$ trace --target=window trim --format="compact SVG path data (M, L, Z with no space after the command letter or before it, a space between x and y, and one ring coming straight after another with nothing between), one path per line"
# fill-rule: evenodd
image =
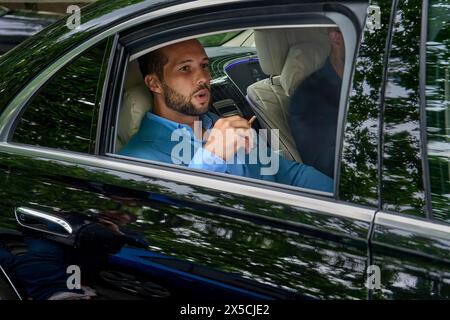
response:
M341 21L335 23L337 24L342 33L346 32L356 38L349 40L349 36L344 37L345 48L345 62L340 94L338 118L337 121L335 147L334 172L334 197L337 199L339 195L340 180L345 136L346 122L349 109L350 94L353 84L353 79L355 72L355 63L357 59L363 31L361 31L361 34L358 38L357 30L353 29L351 34L348 30L348 22L341 20L343 17L347 18L346 16L338 15L333 11L334 18L333 21L340 20ZM348 49L349 44L353 44L353 55L351 55Z
M383 210L376 213L374 222L376 227L379 226L402 229L420 236L428 238L437 238L446 240L450 240L450 226L444 222L430 220L426 218L415 216L408 216L404 214Z
M232 182L240 186L244 184L250 187L256 187L262 190L282 191L291 194L303 194L322 197L329 200L333 198L333 194L327 192L294 186L279 183L233 175L225 173L213 172L200 169L193 169L178 165L162 162L127 156L111 153L107 153L101 156L120 161L126 161L143 167L156 168L163 170L167 170L167 172L176 172L180 174L185 174L191 177L211 177L219 182L222 181ZM203 188L205 185L198 184ZM220 189L220 190L229 192L229 190L224 190Z
M117 47L117 43L118 39L117 35L111 35L107 39L106 49L109 50L109 55L105 54L103 56L102 65L101 69L105 69L104 74L104 78L102 82L100 76L97 82L96 99L96 105L93 110L93 116L91 125L89 153L92 154L97 154L97 146L98 144L96 140L99 135L98 133L101 128L102 123L100 115L103 113L103 109L105 104L105 97L108 86L108 81L110 77L111 68L115 55L115 48Z
M427 102L426 95L426 47L428 27L428 12L429 0L423 0L422 5L421 37L420 46L419 77L420 116L420 123L421 131L420 129L421 148L422 176L424 187L426 206L426 217L431 220L433 217L431 189L431 182L428 154L427 116L426 111Z
M122 91L117 93L114 89L111 95L107 93L113 88L113 89L117 87L115 84L120 78L125 76L126 72L126 68L121 70L124 73L117 73L117 68L120 72L120 63L124 60L120 58L125 54L123 46L119 43L120 35L115 33L111 49L111 53L105 76L99 110L97 116L97 130L95 134L95 138L94 155L100 155L102 148L109 148L104 145L104 139L101 139L106 133L109 137L111 129L114 133L115 128L111 128L111 126L104 126L104 124L112 123L108 120L111 116L110 108L105 108L106 105L111 105L116 94L120 95L119 99L121 100ZM104 121L106 117L106 121Z
M329 198L338 199L339 193L340 163L342 159L342 148L344 141L345 121L348 109L348 93L351 91L354 66L354 62L356 58L359 41L358 34L359 28L352 19L341 12L335 11L324 11L319 14L331 20L343 30L347 30L349 35L345 37L346 48L351 47L346 52L346 61L343 78L341 90L340 105L336 134L335 161L335 167L332 193L325 193ZM244 22L226 22L234 25L230 28L222 27L217 31L211 21L207 24L211 26L206 32L200 33L187 27L179 28L175 31L177 32L176 40L171 39L165 42L163 37L158 37L161 31L151 32L151 37L156 39L151 41L151 45L136 53L126 55L122 55L121 61L115 63L115 65L122 65L123 59L128 59L125 67L121 70L115 69L114 73L122 73L123 77L109 82L114 87L110 87L110 92L116 92L115 97L121 100L110 101L110 105L121 106L126 72L128 61L150 51L165 45L183 40L210 34L219 33L237 30L256 28L260 29L281 28L292 28L305 26L303 24L293 23L289 24L281 20L279 15L274 21L257 24L248 19ZM109 157L121 156L111 152L111 146L115 145L115 141L108 140L116 137L116 132L113 135L97 137L96 141L101 141L103 147L98 149L98 155L111 156ZM311 189L305 189L297 187L257 180L261 186L265 186L272 189L286 190L287 187L292 191L302 192L306 191L309 194L322 194L321 192ZM116 119L109 119L109 127L114 127L116 131L119 123L119 109L117 106L115 111L107 111L108 116L116 114ZM232 176L235 180L250 184L254 183L254 179ZM147 41L148 36L144 36L138 40L133 39L133 44ZM141 159L129 157L134 161L144 163L152 163ZM196 174L198 170L194 170L187 168L182 168L188 172ZM298 15L306 14L311 16L312 12L297 12ZM125 29L121 37L125 37L129 34ZM209 172L219 178L220 174L213 172ZM162 165L171 165L165 163L153 162ZM163 33L170 32L171 29L165 29ZM104 126L106 125L105 116L101 115L104 120ZM110 147L105 149L106 145ZM116 88L120 85L120 89Z

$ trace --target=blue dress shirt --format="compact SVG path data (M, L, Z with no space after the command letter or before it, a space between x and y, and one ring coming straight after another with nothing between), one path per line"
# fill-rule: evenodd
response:
M139 130L118 153L122 155L167 163L183 165L192 168L230 174L245 177L270 181L328 192L333 192L333 180L312 167L288 160L276 153L272 154L270 149L262 150L256 149L267 148L267 145L259 146L246 155L242 152L236 154L232 161L226 162L214 154L203 148L205 141L198 139L190 126L177 123L148 112L143 119ZM207 113L200 118L203 129L207 130L212 128L218 117L212 113ZM253 152L266 153L267 157L278 161L278 170L270 175L270 162L259 159ZM187 142L188 149L181 141ZM258 159L253 162L249 159Z

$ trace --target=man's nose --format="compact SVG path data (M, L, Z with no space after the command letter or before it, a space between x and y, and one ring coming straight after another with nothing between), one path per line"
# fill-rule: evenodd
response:
M201 68L197 76L197 80L196 78L197 84L209 83L211 79L211 75L210 74L209 69L205 69Z

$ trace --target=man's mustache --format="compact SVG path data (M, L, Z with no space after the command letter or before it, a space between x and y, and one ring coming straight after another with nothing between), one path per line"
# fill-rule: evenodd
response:
M196 94L198 92L204 89L206 89L210 92L211 91L210 88L207 83L202 83L204 84L199 85L196 89L192 94L192 96Z

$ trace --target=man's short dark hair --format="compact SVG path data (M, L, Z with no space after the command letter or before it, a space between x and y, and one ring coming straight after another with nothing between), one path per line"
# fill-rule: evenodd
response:
M138 59L140 70L143 76L144 77L149 74L155 73L161 81L163 79L163 69L165 64L167 64L168 60L167 56L163 53L161 49L158 49L153 51L146 54Z

